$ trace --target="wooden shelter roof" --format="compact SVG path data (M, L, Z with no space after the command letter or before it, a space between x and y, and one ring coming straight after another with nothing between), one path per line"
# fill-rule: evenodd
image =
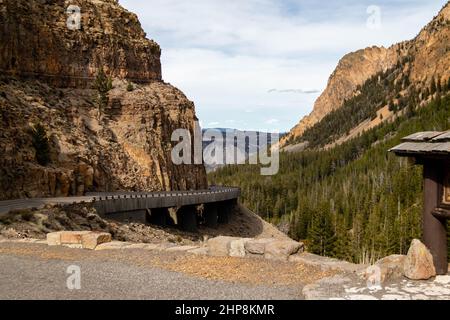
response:
M442 132L428 131L426 132L421 132L413 134L402 139L403 143L393 148L389 151L401 156L429 155L446 155L450 157L450 131Z

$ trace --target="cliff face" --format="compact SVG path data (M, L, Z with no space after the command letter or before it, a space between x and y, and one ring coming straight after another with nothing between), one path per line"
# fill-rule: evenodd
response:
M146 39L135 15L128 12L111 0L96 0L74 1L82 10L82 30L67 30L64 1L22 1L2 0L0 4L0 69L8 70L0 78L0 199L31 197L81 195L88 191L116 191L120 190L143 191L201 189L208 187L204 165L173 165L170 157L172 148L171 135L175 129L184 128L194 132L195 106L181 91L161 81L160 50L156 43ZM101 66L114 80L108 103L100 118L96 90L92 89L92 81ZM45 166L38 164L31 129L38 124L44 125L49 141L51 162ZM134 82L134 89L127 88L129 80Z
M110 76L125 78L138 82L148 82L152 80L161 80L160 49L157 43L146 38L136 15L125 10L114 0L76 0L68 2L63 0L50 1L42 0L1 0L0 5L0 70L4 73L26 77L38 77L57 86L80 86L96 75L99 66L103 66ZM70 15L66 12L69 4L80 7L80 30L69 30L67 25Z
M433 78L447 80L450 75L450 6L448 2L437 17L421 31L415 39L397 44L388 48L370 47L344 56L329 79L326 89L316 101L312 113L302 119L281 142L282 147L292 143L296 138L301 137L305 130L313 126L321 120L332 111L341 107L346 100L359 94L357 88L375 75L394 67L404 68L403 72L408 74L412 83L419 87L430 83ZM406 68L401 62L407 56L410 62Z
M288 140L301 136L305 130L318 122L330 112L340 107L344 101L358 94L357 87L361 85L376 73L387 70L391 67L399 60L395 50L382 47L371 47L348 54L341 59L332 75L330 76L327 87L321 95L316 101L312 113L302 119L281 142L282 147L287 144Z

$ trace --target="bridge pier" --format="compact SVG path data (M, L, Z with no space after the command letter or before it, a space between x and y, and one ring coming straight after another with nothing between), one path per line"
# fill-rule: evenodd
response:
M189 206L184 206L178 209L177 214L177 221L182 230L190 232L196 232L198 231L197 226L197 206L193 205L187 205Z
M203 217L204 217L205 226L211 228L217 228L219 219L218 207L216 203L211 203L209 204L205 204L204 207Z
M229 223L230 218L234 210L237 205L237 199L233 199L235 200L229 200L218 203L218 209L219 207L218 214L218 223L221 224L225 224Z
M170 224L171 217L170 216L168 208L155 208L150 210L151 213L148 221L151 225L152 224L165 227L166 226Z

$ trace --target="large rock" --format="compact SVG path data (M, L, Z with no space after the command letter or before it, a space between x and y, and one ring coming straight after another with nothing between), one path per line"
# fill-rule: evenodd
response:
M212 256L228 256L230 251L232 241L240 240L238 238L226 236L220 236L218 237L207 240L208 252L208 254Z
M98 246L102 244L111 242L112 240L111 234L107 233L96 232L88 231L61 231L47 234L47 244L50 246L57 246L61 245L70 247L75 248L81 248L93 250Z
M245 257L246 253L245 247L246 243L251 239L247 239L243 238L243 239L234 240L230 242L229 256L234 257Z
M82 243L83 236L85 236L91 233L90 231L64 231L60 233L61 244L76 245L81 245Z
M406 255L392 255L377 261L374 266L368 267L364 273L364 278L369 281L374 282L378 282L383 283L389 280L402 277L404 273L404 264L406 259Z
M427 280L437 275L434 264L432 255L428 249L423 243L416 239L413 240L407 256L404 263L404 275L408 278L412 280Z
M85 249L95 250L97 246L102 244L111 242L112 240L111 234L107 233L99 232L92 232L81 236L83 237L82 238L82 247Z
M291 255L295 254L301 250L304 247L303 244L295 241L283 240L278 240L276 241L270 242L266 244L264 257L267 259L279 260L283 260L287 261Z
M267 244L272 242L276 240L267 238L265 239L256 239L248 241L245 243L245 247L246 251L250 254L257 255L264 255L266 246Z
M46 236L47 240L47 244L50 246L57 246L61 245L61 232L51 232L53 233L48 233Z

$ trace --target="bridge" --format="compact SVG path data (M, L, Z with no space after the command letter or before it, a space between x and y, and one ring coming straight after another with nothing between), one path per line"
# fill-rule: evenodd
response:
M41 198L0 201L0 216L6 214L11 211L35 208L41 208L49 204L59 204L63 205L81 203L91 203L101 217L108 219L126 222L149 223L163 226L176 225L186 231L195 232L200 222L206 226L213 228L217 227L219 223L227 223L230 215L237 204L240 193L240 188L224 187L213 187L207 190L185 191L153 192L106 192L88 193L84 197ZM199 210L200 205L204 206Z

